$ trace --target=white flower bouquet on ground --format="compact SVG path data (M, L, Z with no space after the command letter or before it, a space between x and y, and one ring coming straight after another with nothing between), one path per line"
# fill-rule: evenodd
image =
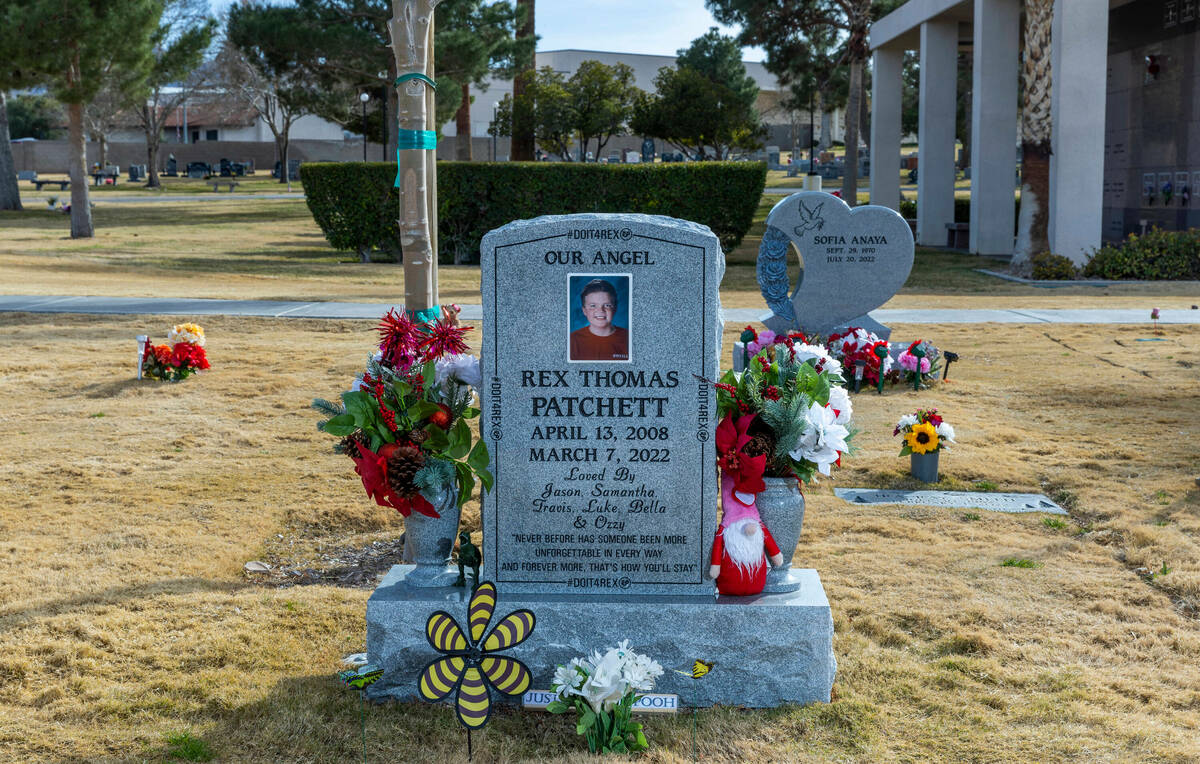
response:
M551 687L559 697L546 708L550 713L563 713L573 708L578 716L576 732L585 736L591 753L628 753L646 750L649 746L641 725L631 721L632 707L643 694L653 689L655 679L663 675L663 668L649 657L630 650L627 639L602 654L595 651L590 658L577 658L557 670Z

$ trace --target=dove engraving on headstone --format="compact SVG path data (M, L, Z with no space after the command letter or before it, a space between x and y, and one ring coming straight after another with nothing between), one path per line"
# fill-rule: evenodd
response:
M869 205L850 209L842 200L828 193L809 191L792 194L776 205L768 216L755 270L764 299L772 312L762 322L776 333L799 330L824 334L849 325L865 327L886 338L890 331L865 314L888 301L906 281L913 263L914 247L911 230L905 220L891 208ZM793 287L787 274L790 245L794 245L803 261L799 276Z

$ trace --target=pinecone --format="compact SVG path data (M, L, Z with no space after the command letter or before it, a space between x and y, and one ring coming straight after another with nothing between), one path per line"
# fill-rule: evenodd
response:
M752 457L763 455L767 457L768 461L772 460L775 448L775 438L769 433L763 432L754 435L750 441L743 447L742 452Z
M406 434L407 437L414 445L419 446L423 444L429 437L427 432L423 429L413 429Z
M414 477L424 464L425 460L424 453L416 446L401 446L394 451L387 463L387 475L389 484L394 492L404 498L410 498L418 492L417 487L414 482Z
M360 453L356 445L362 443L366 445L361 435L356 432L343 438L337 445L336 450L341 453L351 457L359 457Z

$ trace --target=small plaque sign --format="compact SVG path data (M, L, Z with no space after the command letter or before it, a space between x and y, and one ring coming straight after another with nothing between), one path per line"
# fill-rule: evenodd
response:
M642 695L635 703L632 708L633 712L654 713L677 713L679 709L679 697L675 694L652 694ZM543 710L558 696L551 690L528 690L522 698L522 704L525 709Z

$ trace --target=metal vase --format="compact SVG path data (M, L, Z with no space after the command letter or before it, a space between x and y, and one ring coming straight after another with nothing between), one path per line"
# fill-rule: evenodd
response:
M805 501L798 481L793 477L783 478L763 477L767 488L757 495L756 502L760 518L773 537L783 556L783 564L779 567L768 567L764 593L783 593L797 591L800 587L800 579L790 571L792 559L800 538L805 507Z
M912 476L920 481L928 483L936 483L939 479L939 459L940 449L924 454L914 453L910 455L910 471Z
M456 487L443 487L432 503L440 518L432 518L413 511L405 520L405 540L406 552L410 551L416 568L405 577L405 584L411 587L427 588L449 586L457 579L457 568L450 565L450 558L457 535L460 514Z

